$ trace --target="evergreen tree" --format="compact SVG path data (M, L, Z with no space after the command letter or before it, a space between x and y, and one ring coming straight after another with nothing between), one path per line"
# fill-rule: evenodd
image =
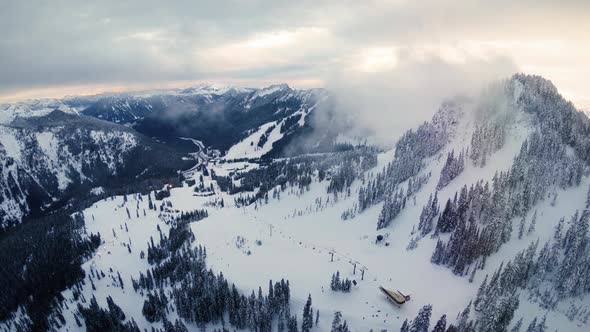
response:
M315 325L317 327L319 323L320 314L319 312L319 308L316 312Z
M298 332L298 327L297 320L296 316L292 316L289 320L287 326L287 331L290 332Z
M111 314L114 318L115 319L119 321L124 321L125 319L125 315L122 310L113 300L111 296L107 296L107 306Z
M547 332L548 326L547 328L546 321L546 315L544 315L540 323L537 324L536 331L539 332Z
M522 327L523 322L523 318L521 317L512 328L510 331L511 332L520 332L520 331Z
M419 313L413 321L410 327L409 332L428 332L430 324L430 319L432 311L432 305L426 305L420 309Z
M537 213L536 209L535 211L532 218L531 223L528 229L527 234L531 234L535 231L536 227Z
M340 330L341 325L342 315L340 311L336 311L333 318L331 332L339 332Z
M447 332L458 332L458 329L452 324L450 324L446 331Z
M309 295L303 310L303 312L301 330L301 332L308 332L312 329L313 325L313 312L311 307L312 305L312 301L310 293Z
M526 216L527 215L523 216L519 224L518 237L518 239L522 239L524 232L526 220Z
M410 326L410 324L407 319L405 319L400 329L400 332L409 332Z
M457 330L461 331L465 331L467 329L468 325L469 317L471 310L471 301L466 307L460 314L457 323Z
M333 291L351 292L350 291L352 286L352 282L347 278L342 280L341 281L339 271L336 272L336 273L332 275L330 286Z
M526 331L527 332L536 332L537 330L537 317L535 317L530 323Z
M334 314L334 318L333 319L331 328L331 332L349 332L349 329L346 320L342 323L342 315L340 311L336 311Z
M446 330L446 315L443 315L438 321L432 331L433 332L445 332Z
M463 150L456 158L455 155L454 150L448 153L446 162L441 171L439 181L436 189L439 190L446 186L449 183L456 177L464 170L464 154Z

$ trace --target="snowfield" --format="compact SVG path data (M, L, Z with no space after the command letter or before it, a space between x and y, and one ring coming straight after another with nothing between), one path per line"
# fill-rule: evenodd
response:
M231 147L224 158L228 160L243 158L257 158L261 157L272 150L272 144L282 138L284 134L280 133L282 121L270 122L259 127L256 131L246 138ZM267 141L263 145L261 148L258 144L262 136L266 134L268 130L270 130Z
M145 204L130 196L128 203L124 204L123 197L115 197L101 201L84 211L88 233L100 233L102 238L103 242L92 259L85 263L83 267L87 274L87 281L82 292L84 298L89 301L92 296L95 295L99 304L106 307L106 297L110 295L123 310L136 320L140 327L146 327L150 326L141 313L143 300L141 295L133 291L130 276L138 277L139 271L144 271L150 266L145 259L140 259L140 250L147 251L147 245L152 235L155 240L159 239L157 229L158 225L163 232L167 232L169 228L165 223L161 221L156 212L147 208L147 197L143 197L145 200ZM84 330L75 324L73 310L66 313L66 318L69 324L63 330L71 331ZM101 271L107 275L100 279L92 278L97 291L93 291L89 279L94 272ZM134 212L139 202L141 218L137 218L136 214L132 214L132 219L128 219L126 208L129 207ZM120 288L117 271L121 274L124 289ZM72 290L64 292L65 298L72 298ZM133 247L133 252L129 253L126 245L131 243ZM143 217L143 209L147 211Z
M488 260L484 271L478 271L472 284L467 277L457 277L448 268L429 263L437 240L427 237L420 240L416 249L406 250L413 229L417 223L420 212L430 193L434 191L440 170L447 152L468 146L470 137L461 133L470 132L471 122L467 120L461 123L456 135L445 149L429 160L423 173L432 172L433 176L425 186L387 228L377 231L375 227L381 204L375 205L352 220L342 221L339 215L356 200L360 182L353 183L350 197L336 197L326 194L327 182L313 182L309 191L303 192L290 188L281 194L280 199L271 199L268 204L235 207L231 196L222 192L210 197L194 197L192 187L172 188L169 200L175 209L186 211L202 208L209 209L209 218L191 224L198 245L204 245L208 251L208 266L216 272L221 272L245 294L283 278L290 281L292 296L292 312L300 314L309 293L313 297L313 308L320 311L319 331L329 331L333 312L341 311L353 331L398 331L404 319L413 319L424 304L433 304L433 322L446 313L451 321L473 298L485 274L491 274L503 260L509 259L537 238L542 241L552 236L555 223L560 217L572 215L584 202L590 180L585 177L581 186L560 192L555 206L545 200L533 209L538 211L539 222L535 233L519 240L515 237ZM105 199L84 211L88 233L100 232L103 242L94 257L84 265L88 277L97 271L104 271L107 277L94 281L97 290L93 292L88 278L83 293L86 301L94 294L102 306L106 306L106 296L111 295L124 312L135 319L141 329L161 326L160 322L151 324L141 314L143 297L131 289L131 277L137 279L140 272L149 269L147 261L139 257L141 249L146 251L150 236L157 242L159 237L157 227L167 234L168 226L158 218L158 212L147 209L147 195L138 200L136 195L130 195L126 204L121 197ZM444 202L466 183L491 179L496 171L507 170L529 131L527 119L519 118L510 128L507 142L483 168L469 165L457 178L439 192L439 201ZM547 312L550 330L571 331L587 331L587 326L567 319L561 311ZM527 293L522 292L520 306L513 322L524 316L525 325L535 316L541 317L545 312L527 299ZM379 290L379 285L411 294L411 301L401 306L391 304ZM343 278L348 278L357 282L349 294L330 290L330 278L337 270ZM208 164L218 174L248 169L249 163ZM377 172L393 158L393 150L379 155L378 166L368 172ZM213 208L206 205L215 198L224 198L225 208ZM66 316L67 324L64 330L79 331L71 314ZM117 279L118 270L126 287L122 290ZM380 234L385 236L383 243L375 244L375 238ZM241 142L230 151L244 151ZM133 252L128 252L126 243L132 243ZM71 299L71 291L66 291L63 296ZM126 207L131 210L131 219L127 218ZM206 186L211 183L210 177L205 177ZM170 321L178 317L171 312ZM269 126L263 126L256 133L263 131ZM196 326L187 324L191 329L196 330Z
M18 117L24 118L45 116L57 109L66 113L77 114L77 110L66 105L59 99L49 99L41 99L31 100L9 104L0 104L0 124L8 124Z
M206 265L216 273L220 273L245 296L261 289L266 295L269 281L288 280L290 289L290 315L296 315L301 326L301 315L309 294L313 301L313 312L319 311L319 323L311 331L331 331L333 312L341 312L351 331L399 331L404 321L414 319L424 305L432 304L429 332L444 313L449 324L456 323L461 312L474 301L483 280L493 279L493 273L537 240L540 247L553 238L560 219L564 217L567 223L576 212L590 206L590 175L586 164L570 168L558 162L564 160L577 164L581 148L552 132L547 134L552 140L533 140L546 124L533 117L545 110L524 111L519 100L552 90L550 86L541 83L535 90L516 80L511 94L494 105L467 100L444 103L432 122L401 138L398 151L369 149L348 159L328 159L343 152L307 155L304 160L329 164L305 173L305 162L289 164L307 183L292 181L287 172L276 174L268 161L259 161L283 135L281 128L286 119L265 123L249 131L247 137L233 145L223 157L209 155L203 142L188 138L196 147L193 157L198 164L181 174L186 177L180 186L166 185L158 195L129 194L102 199L84 210L85 235L100 233L102 241L95 253L82 267L86 273L83 283L63 292L63 331L84 331L85 323L77 312L78 303L87 307L93 295L104 309L109 295L123 311L127 321L134 320L142 331L163 328L162 322L149 322L142 312L147 289L134 290L131 282L155 267L148 263L147 252L165 238L172 226L166 221L192 211L207 210L207 217L188 225L196 238L191 247L206 247ZM482 254L454 273L449 265L431 263L438 239L450 243L457 227L457 213L453 231L428 230L422 238L421 214L435 192L441 209L465 186L471 186L481 180L491 183L492 191L480 191L477 203L489 203L471 223L487 223L463 240L462 246L489 230L503 236L505 228L493 228L496 224L511 225L511 231L488 257ZM498 209L504 213L492 221L494 200L480 197L495 191L500 172L509 172L528 149L536 153L558 150L560 158L538 158L547 165L524 164L531 169L549 165L555 177L561 172L570 176L568 185L548 181L540 200L530 208L508 205L525 211L528 232L519 238L518 229L521 216L508 219L513 211ZM523 332L534 317L546 317L547 331L577 332L590 331L590 296L587 289L578 296L567 297L550 310L544 309L538 301L539 295L521 285L516 289L520 301L508 330L523 317ZM60 188L67 187L67 174L60 174L60 161L72 155L58 148L53 132L42 132L35 137L44 158L58 176ZM19 161L22 146L11 130L0 126L0 153ZM366 209L356 208L374 178L387 184L386 194L367 205ZM475 157L465 157L460 168L443 186L440 182L453 155L466 154L476 146L481 149ZM396 183L377 174L393 168L394 159L415 172ZM499 197L533 191L524 180L525 169L515 167L514 191L496 192ZM399 192L405 193L403 207L386 223L381 223L383 211ZM392 304L380 290L380 286L409 295L412 299L402 305ZM354 281L349 293L333 291L330 286L332 274ZM180 316L171 295L174 286L165 281L162 287L169 298L167 319L173 322ZM330 190L335 178L347 169L362 172L346 178L342 190ZM234 88L214 85L203 85L186 92L224 93ZM132 135L120 134L117 141L124 152L139 144ZM278 85L258 90L251 99L262 98L289 87ZM263 188L263 176L288 180L284 187ZM184 321L190 331L211 330L229 326L220 323L201 326ZM91 136L97 145L113 139L108 132L93 132ZM265 189L269 195L248 205L241 203ZM338 135L337 142L358 144L359 139ZM300 127L314 106L306 110L298 110ZM256 169L254 179L231 177ZM10 210L18 211L17 203L7 200L0 203ZM547 141L563 148L551 150L537 147ZM252 192L228 193L239 186L254 188ZM96 186L90 192L96 196L105 193L105 188ZM441 137L440 146L419 146ZM542 182L544 176L527 175L526 180ZM123 162L116 158L103 160L108 166ZM11 330L10 322L2 322L0 328ZM439 223L444 217L440 210L434 218ZM471 213L481 207L468 206L465 210ZM538 83L535 78L526 78L525 83ZM488 115L478 107L494 109ZM534 105L535 100L526 100L526 106ZM5 179L11 168L2 169ZM534 218L537 227L528 227ZM411 154L420 155L418 163ZM371 166L361 167L368 159ZM279 325L275 317L273 331ZM369 195L378 196L376 188ZM156 208L148 208L152 201Z

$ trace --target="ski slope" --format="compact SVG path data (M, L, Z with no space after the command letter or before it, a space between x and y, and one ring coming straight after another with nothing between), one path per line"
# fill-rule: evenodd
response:
M204 245L208 251L207 265L216 272L221 272L246 295L262 286L264 292L269 280L277 281L283 278L290 281L292 298L291 312L299 316L309 293L312 297L314 310L321 312L317 331L329 331L333 313L340 310L353 331L385 330L397 332L405 319L413 319L423 305L433 304L432 325L443 314L447 314L450 322L474 298L478 287L485 275L493 273L502 261L506 261L538 238L542 242L552 236L555 223L563 216L569 216L583 205L590 180L586 176L580 186L560 192L554 207L546 199L530 210L539 212L536 232L518 241L513 231L512 240L488 259L484 271L478 271L472 284L467 277L457 277L448 268L429 263L437 240L426 237L420 240L415 250L406 249L422 208L435 188L447 152L468 147L473 122L466 116L446 148L427 161L422 173L432 172L431 178L387 228L376 231L376 222L382 204L377 204L352 219L343 221L339 215L356 201L361 182L357 180L352 184L350 197L335 197L326 193L328 182L314 181L307 192L292 187L281 193L280 199L270 199L268 204L234 207L232 196L218 191L214 197L193 196L193 188L186 186L172 189L169 199L175 209L186 211L202 208L208 209L209 217L191 224L198 245ZM166 234L169 228L158 216L158 212L147 209L147 197L138 200L136 195L129 195L126 203L119 197L102 200L84 211L88 232L100 232L104 241L93 258L84 264L88 279L82 291L86 300L95 294L101 306L106 306L106 296L110 295L129 317L133 317L141 328L162 327L160 323L149 323L140 312L144 297L131 289L131 277L137 279L140 272L149 268L147 261L139 257L141 250L147 251L147 244L152 236L157 243L159 238L158 227ZM481 179L490 180L496 172L508 170L521 145L533 128L524 115L515 119L509 130L506 144L490 158L485 167L480 168L467 163L466 170L439 192L439 201L444 202L463 186ZM547 313L549 330L570 331L587 331L588 326L576 321L569 321L564 314L569 301L564 301L557 310ZM524 290L513 323L523 316L525 327L534 316L543 316L545 312L530 302ZM258 166L252 163L220 163L208 162L207 166L220 175L247 170ZM412 299L402 306L392 305L379 290L379 285L411 294ZM330 290L330 278L338 270L341 277L357 281L349 294ZM393 150L378 155L378 165L367 173L379 172L393 157ZM76 325L72 312L65 315L67 323L62 330L69 331L84 330ZM89 281L92 271L104 271L108 277L94 281L96 292ZM207 206L209 201L224 198L225 208ZM243 153L251 157L257 153L235 146L236 156ZM72 293L69 289L63 294L73 308ZM123 290L118 283L116 271L120 272L125 285ZM384 235L385 240L378 244L374 243L377 235ZM588 304L588 298L571 300ZM210 177L204 177L206 186L213 182ZM132 253L128 252L126 243L132 243ZM193 172L192 176L197 180L201 173ZM131 210L131 219L127 217L126 207ZM172 312L168 318L173 321L177 316ZM195 325L186 324L192 330L198 330ZM257 132L265 131L264 125Z
M228 160L244 158L259 158L272 150L272 144L282 138L283 134L280 132L282 121L275 122L270 122L261 126L253 133L241 141L231 147L224 158ZM267 141L261 147L258 144L261 138L268 130L270 130Z

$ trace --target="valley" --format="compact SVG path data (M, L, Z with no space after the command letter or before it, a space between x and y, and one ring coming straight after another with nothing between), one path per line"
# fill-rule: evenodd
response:
M63 291L48 317L48 326L60 331L75 331L108 322L112 329L139 331L157 329L168 331L242 329L264 331L293 331L309 323L311 309L311 330L333 331L335 312L340 312L350 331L404 331L404 323L417 326L427 311L430 327L446 314L445 325L460 331L508 330L542 321L544 331L587 331L590 314L590 288L587 252L590 178L588 174L590 120L562 99L550 83L536 76L517 75L498 83L476 100L445 101L430 121L405 133L393 148L353 145L341 151L333 141L331 150L278 158L265 157L284 137L282 128L296 115L303 121L315 107L258 123L241 134L227 150L220 151L195 137L178 137L194 146L182 150L194 159L191 167L178 170L178 181L142 192L103 195L80 211L84 224L78 231L84 239L99 233L100 243L81 265L85 276ZM1 325L7 331L29 325L24 306ZM379 291L379 286L410 295L411 299L402 305L394 305ZM283 88L277 87L256 95L267 96ZM339 284L349 279L350 290ZM268 104L281 109L280 102ZM306 124L297 122L293 130Z

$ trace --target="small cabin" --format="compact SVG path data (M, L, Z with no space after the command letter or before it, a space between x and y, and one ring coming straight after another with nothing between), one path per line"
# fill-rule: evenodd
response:
M395 291L383 288L384 287L380 286L379 289L386 295L389 300L398 305L402 305L408 301L410 301L411 297L409 295L405 295L398 290Z

